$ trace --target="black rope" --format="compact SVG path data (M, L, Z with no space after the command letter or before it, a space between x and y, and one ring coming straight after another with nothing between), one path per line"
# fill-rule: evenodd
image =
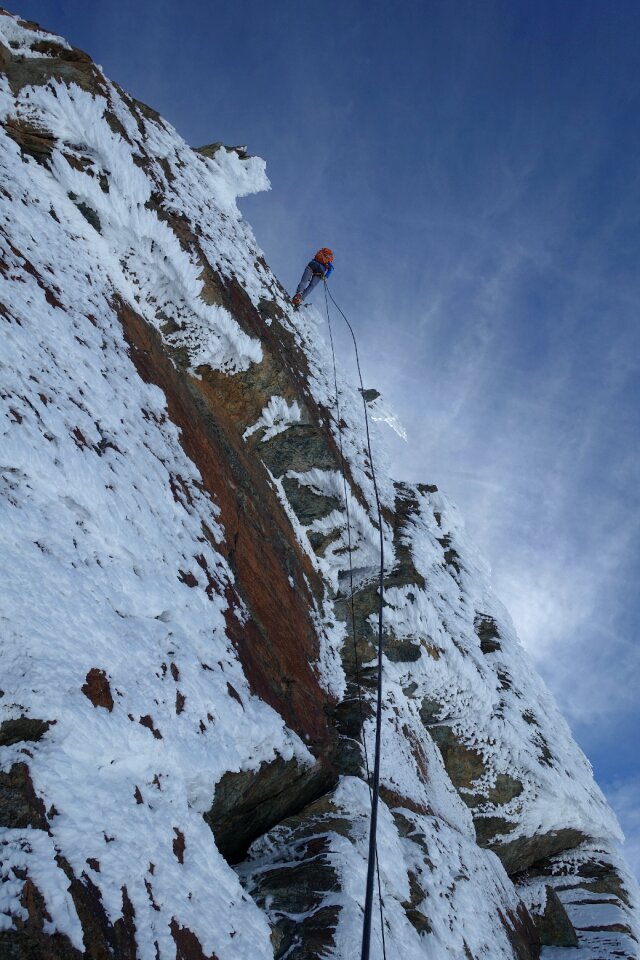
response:
M336 399L338 404L337 377L327 295L343 318L349 329L353 342L363 404L367 444L379 524L380 552L378 629L378 663L376 721L373 780L370 784L371 808L367 877L366 885L361 960L369 960L373 903L374 872L377 876L383 955L386 960L386 948L380 875L377 850L377 828L380 770L382 703L382 652L384 585L384 539L381 509L371 445L367 407L355 333L347 318L329 291L325 281L325 301L333 356ZM353 584L351 564L351 547L348 506L347 515L351 588L352 624L355 652L355 614L353 610ZM341 430L339 417L340 448L345 489L345 503L347 503ZM371 782L368 761L364 725L362 729L368 778ZM360 708L362 712L360 681L358 676Z
M371 777L368 756L368 750L364 725L363 699L359 657L357 647L355 612L352 554L350 511L346 478L345 461L343 449L342 429L339 394L337 380L336 358L328 304L326 283L324 286L325 302L332 355L337 419L342 480L346 516L350 595L350 603L354 659L360 723L368 784Z

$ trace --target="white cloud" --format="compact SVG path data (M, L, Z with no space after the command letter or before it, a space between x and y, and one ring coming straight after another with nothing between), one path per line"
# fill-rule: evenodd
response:
M522 639L559 701L570 722L591 725L638 712L637 690L640 685L640 650L618 625L620 611L628 601L611 568L611 557L586 554L569 563L564 562L561 548L550 556L531 548L519 554L508 547L494 579L497 591L509 609ZM614 536L613 553L618 548Z
M624 853L629 865L637 877L640 878L640 775L626 780L619 780L605 787L605 793L609 802L617 815L625 835Z

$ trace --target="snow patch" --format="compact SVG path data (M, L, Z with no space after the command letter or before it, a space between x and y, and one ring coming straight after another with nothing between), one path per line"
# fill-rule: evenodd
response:
M265 430L260 441L265 442L287 429L293 424L301 421L301 414L300 407L295 399L290 405L282 396L272 396L267 406L263 408L261 416L256 423L246 429L243 435L243 439L247 439L259 430Z

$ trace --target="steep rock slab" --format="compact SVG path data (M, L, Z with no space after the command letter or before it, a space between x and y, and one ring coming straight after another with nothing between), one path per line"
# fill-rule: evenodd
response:
M331 737L323 710L325 697L311 665L320 656L315 625L309 613L313 601L307 583L317 576L297 544L266 475L255 460L248 457L240 436L220 416L220 404L206 403L200 392L200 381L175 371L170 352L164 350L157 332L123 304L119 309L132 359L143 380L161 385L167 398L169 417L180 429L182 447L198 469L204 489L214 496L220 511L217 519L224 529L222 549L235 576L236 607L243 606L251 613L251 620L230 618L229 627L245 670L255 692L274 707L297 732L320 751L328 752Z
M410 548L415 566L427 587L416 584L387 591L389 628L402 635L412 634L438 650L439 656L428 661L424 658L406 671L413 681L412 699L420 699L420 718L440 750L448 774L473 815L479 842L497 852L509 872L517 872L536 860L580 843L594 828L600 835L617 835L617 825L593 781L589 764L574 744L555 704L532 670L505 613L491 595L483 568L449 507L439 492L416 489L416 507L406 518L402 535ZM550 795L558 798L557 805L549 802Z
M379 852L385 935L388 951L393 944L402 944L403 956L417 959L433 953L481 958L537 959L540 949L533 924L489 854L479 850L472 840L452 830L442 821L405 808L395 808L392 814L383 806L378 848ZM336 790L278 826L254 844L246 862L237 867L245 888L268 914L273 931L274 957L308 958L331 955L348 956L357 950L362 920L362 898L366 868L367 828L369 802L366 787L356 778L344 778ZM373 934L374 950L381 949L380 912L376 901Z
M46 164L2 132L2 194L3 352L7 372L3 427L3 529L8 531L3 601L12 605L1 703L8 719L3 728L3 877L7 891L0 938L29 957L40 943L62 955L175 956L177 951L204 956L270 956L267 924L242 894L234 874L218 852L202 814L210 807L217 781L229 770L255 769L279 756L304 771L314 760L298 736L253 691L233 646L234 634L245 642L258 632L227 559L221 508L205 485L206 477L184 453L183 439L166 412L172 379L167 375L166 394L138 377L119 325L127 298L137 302L121 266L129 247L145 247L140 235L110 221L109 213L129 216L118 202L123 163L135 180L132 139L140 118L105 81L103 104L74 87L22 87L15 101L3 84L3 114L39 112L41 122L57 128ZM331 740L320 707L317 679L300 649L310 643L308 660L316 656L317 630L305 609L305 627L291 635L291 662L298 655L308 682L300 729L321 746ZM51 52L33 54L29 29L1 23L20 45L15 57L33 57L32 72L49 72ZM288 701L277 673L268 694L286 712ZM118 230L127 250L115 255ZM94 212L93 224L79 204Z

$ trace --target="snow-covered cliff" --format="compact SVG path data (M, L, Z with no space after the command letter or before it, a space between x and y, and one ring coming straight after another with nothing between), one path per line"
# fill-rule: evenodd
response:
M220 146L193 151L160 116L110 83L86 55L32 24L4 12L0 14L0 278L2 440L0 458L2 529L0 727L0 956L16 958L352 958L360 949L370 803L362 743L371 747L379 533L359 395L338 371L339 419L332 363L320 317L312 308L294 314L238 211L235 198L268 187L263 161ZM619 828L553 700L532 668L456 511L434 486L393 483L380 436L374 431L374 454L383 508L386 563L381 805L378 847L386 942L390 957L490 959L577 957L581 960L638 956L635 883L618 854ZM346 502L355 575L353 637L347 555ZM381 957L380 920L375 919L372 956ZM357 661L366 703L358 700Z

